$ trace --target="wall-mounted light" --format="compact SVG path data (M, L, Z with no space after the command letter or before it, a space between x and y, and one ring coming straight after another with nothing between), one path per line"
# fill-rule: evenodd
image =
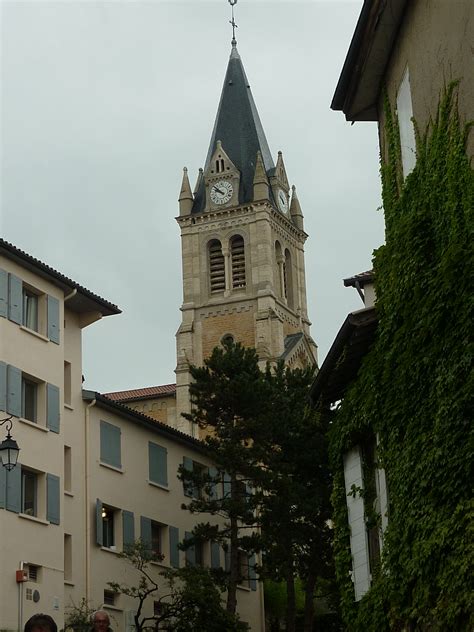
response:
M4 441L0 445L0 460L3 466L9 471L13 469L17 464L18 456L20 450L16 441L12 437L10 433L12 426L12 414L6 418L0 421L0 426L8 422L7 429L7 435Z

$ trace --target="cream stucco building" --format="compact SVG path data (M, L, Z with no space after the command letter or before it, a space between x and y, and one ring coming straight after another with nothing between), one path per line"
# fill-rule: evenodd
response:
M210 567L225 566L224 551L209 542L181 553L177 546L192 530L197 519L181 508L187 497L177 474L179 465L192 462L207 467L211 465L204 455L200 441L142 413L133 410L98 393L82 390L81 330L103 316L121 313L118 308L32 257L0 239L1 316L0 321L0 407L3 418L12 414L13 434L21 449L18 464L11 472L0 466L0 630L21 630L27 618L39 611L50 614L61 628L68 608L86 598L91 606L107 608L117 632L132 629L134 602L129 597L111 592L108 581L135 581L134 571L118 555L125 545L141 538L165 557L151 569L156 576L164 569L195 562ZM239 612L242 619L249 622L253 631L263 630L263 591L253 572L254 559L248 559L248 573L239 589ZM155 604L152 598L147 604L147 614L152 615Z

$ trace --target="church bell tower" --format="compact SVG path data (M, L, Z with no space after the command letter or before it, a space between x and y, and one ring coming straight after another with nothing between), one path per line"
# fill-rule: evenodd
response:
M177 333L177 415L190 410L188 387L190 382L189 364L200 364L227 337L256 349L262 365L282 359L289 365L296 367L317 363L316 346L311 337L307 308L304 256L304 244L308 235L304 232L303 216L295 187L290 187L281 151L274 164L236 44L233 38L230 57L204 169L200 169L193 192L185 167L179 199L179 216L177 220L181 231L183 288L182 321Z

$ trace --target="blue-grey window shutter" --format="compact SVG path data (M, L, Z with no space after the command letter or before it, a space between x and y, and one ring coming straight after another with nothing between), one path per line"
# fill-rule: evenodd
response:
M218 542L211 541L211 568L220 568L221 564L220 563L220 547Z
M129 511L124 510L122 511L123 525L123 547L130 547L134 545L135 539L134 517L134 513Z
M257 579L256 572L255 568L256 560L255 554L253 554L249 556L249 585L251 589L252 590L256 591L257 589Z
M103 546L103 529L102 506L102 502L99 498L96 501L96 542L99 546Z
M17 463L16 467L11 470L6 472L6 509L19 514L21 510L21 466Z
M18 324L22 325L23 296L22 281L13 274L9 274L9 284L8 307L8 318L12 321Z
M48 337L53 343L59 344L60 342L59 309L59 300L54 297L48 295L47 300L47 329Z
M149 480L164 486L168 486L167 471L167 452L166 448L151 442L149 442Z
M22 375L20 370L12 365L8 365L7 370L7 412L17 417L21 417L21 387Z
M195 554L195 546L193 545L191 546L190 546L185 550L185 554L186 564L190 566L195 566L196 557ZM192 538L192 533L188 532L185 532L185 540L188 540Z
M150 552L152 551L152 536L151 523L151 519L148 518L141 515L140 520L140 536L143 543Z
M1 509L5 508L6 494L6 474L7 470L0 463L0 507Z
M223 479L223 494L225 498L230 500L231 496L231 479L230 475L226 472L224 472Z
M183 487L184 495L191 497L193 496L193 486L192 482L188 481L183 481ZM183 466L186 471L193 472L193 460L188 457L184 456L183 459Z
M170 557L170 565L174 568L180 568L180 552L178 547L179 541L179 528L171 526L169 528L169 535Z
M120 428L107 422L101 420L100 425L100 458L103 462L121 469L121 432Z
M218 471L216 468L211 466L208 470L210 479L214 479L210 482L210 489L209 498L212 502L212 500L217 500L218 498L218 492L217 483Z
M7 317L8 313L8 273L4 270L0 268L0 317Z
M46 388L47 396L47 426L52 432L59 433L60 427L60 392L59 387L48 383Z
M48 473L46 477L47 485L47 511L46 518L50 523L58 525L60 524L60 480L58 476Z
M5 362L0 362L0 411L7 411L7 366Z

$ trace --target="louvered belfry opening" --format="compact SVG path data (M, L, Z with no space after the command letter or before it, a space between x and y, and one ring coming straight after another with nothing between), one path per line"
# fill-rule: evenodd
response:
M240 236L234 236L231 241L231 251L232 273L232 285L233 289L242 288L246 286L245 261L244 239Z
M209 260L210 282L210 289L211 293L223 292L225 289L225 264L221 244L218 240L212 240L209 245Z

